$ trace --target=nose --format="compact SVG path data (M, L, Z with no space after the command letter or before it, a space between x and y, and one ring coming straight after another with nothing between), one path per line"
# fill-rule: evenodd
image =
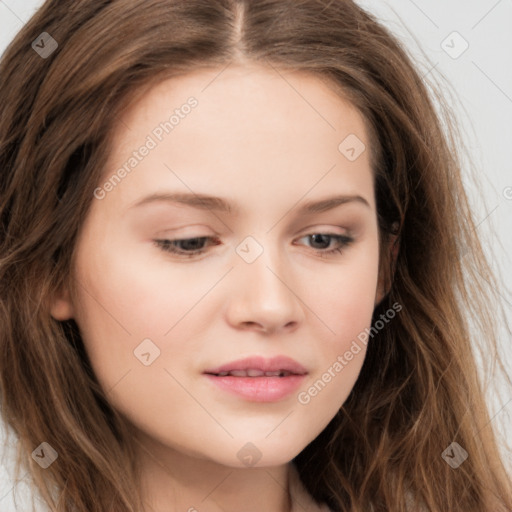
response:
M283 331L291 332L300 325L304 317L303 300L301 296L300 283L290 266L289 262L283 254L279 254L277 249L271 250L267 246L261 255L251 263L240 260L237 264L232 277L227 313L228 322L236 329L251 330L259 332L271 333Z

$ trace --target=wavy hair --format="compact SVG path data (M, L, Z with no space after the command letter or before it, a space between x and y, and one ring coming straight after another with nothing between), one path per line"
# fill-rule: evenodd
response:
M358 108L373 136L372 158L380 240L397 236L395 261L381 249L380 267L389 275L389 292L375 310L374 321L396 302L404 307L392 322L372 337L359 378L345 403L320 435L293 460L309 493L336 512L390 511L483 512L512 510L512 488L485 400L485 384L478 372L476 347L501 368L495 313L501 310L496 293L496 280L484 255L463 185L456 124L447 106L437 113L433 93L400 42L370 14L349 0L48 0L19 32L3 54L0 64L0 376L3 422L18 435L17 471L25 460L34 485L52 511L102 512L109 510L132 512L144 510L132 437L125 419L112 407L94 375L75 321L58 322L49 315L51 297L66 283L73 288L72 260L78 234L104 170L118 116L133 100L160 81L204 67L219 67L250 62L313 74ZM58 451L58 462L43 470L30 455L43 440ZM454 441L470 455L456 470L446 463L441 454ZM59 43L52 54L43 59L30 45L45 31Z

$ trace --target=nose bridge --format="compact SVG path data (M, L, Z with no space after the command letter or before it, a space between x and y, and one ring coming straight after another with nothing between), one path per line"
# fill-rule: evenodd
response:
M265 289L269 299L276 294L281 295L283 284L275 274L280 275L283 261L285 256L272 234L260 234L248 236L241 242L237 248L237 252L242 261L239 265L242 280L249 280L253 294Z
M301 312L300 302L293 292L294 287L293 274L289 265L285 251L278 244L277 239L270 234L259 234L246 237L239 245L236 250L241 260L237 265L233 294L231 301L234 322L256 323L266 328L274 329L299 320Z

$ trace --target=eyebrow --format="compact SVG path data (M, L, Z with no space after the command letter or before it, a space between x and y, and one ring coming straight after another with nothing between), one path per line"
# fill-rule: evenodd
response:
M207 210L230 214L239 214L240 208L234 205L225 199L218 197L201 194L187 193L155 193L145 197L128 208L130 209L157 202L177 203L203 210ZM370 205L366 199L359 195L338 195L315 201L309 201L302 204L298 211L300 215L319 213L330 210L340 205L353 202L360 203L370 208Z

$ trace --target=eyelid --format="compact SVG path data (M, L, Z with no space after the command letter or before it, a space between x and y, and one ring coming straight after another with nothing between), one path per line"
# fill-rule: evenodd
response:
M154 234L157 236L162 236L160 237L169 236L176 236L175 233L180 232L179 238L174 238L176 239L195 238L199 238L205 236L216 236L216 232L210 228L202 224L186 224L170 229L166 229L160 230ZM206 231L210 234L199 234L197 233L202 230ZM180 233L185 230L187 231L184 235ZM190 236L188 230L193 230Z
M351 235L353 230L345 227L340 226L336 226L324 224L313 224L299 231L299 233L304 233L298 235L299 237L311 234L329 234L333 236L340 236L344 235L349 236ZM337 232L338 228L342 232Z

